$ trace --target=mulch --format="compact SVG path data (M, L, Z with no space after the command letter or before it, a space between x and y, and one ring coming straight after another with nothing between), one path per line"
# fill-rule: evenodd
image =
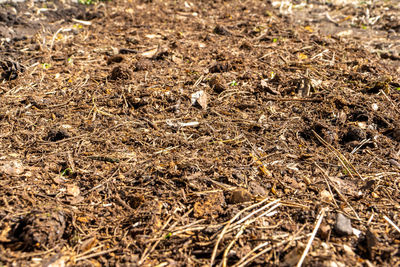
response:
M2 4L0 8L1 68L0 96L0 265L48 266L292 266L301 263L305 266L395 266L400 262L399 238L400 116L400 6L394 1L378 1L358 5L321 1L301 5L301 1L293 1L292 6L268 1L174 1L112 1L86 5L61 2Z

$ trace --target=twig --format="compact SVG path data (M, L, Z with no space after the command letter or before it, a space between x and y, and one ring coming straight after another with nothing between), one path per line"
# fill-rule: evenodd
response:
M76 263L78 261L87 259L99 256L110 253L117 250L117 248L113 248L111 249L95 253L75 259Z
M223 255L222 266L225 267L227 266L227 257L230 250L239 238L243 233L245 229L249 224L249 222L246 222L246 223L242 225L240 230L239 231L235 236L235 237L229 244L225 250Z
M239 221L232 225L233 228L235 224L238 225L243 222L245 223L240 227L239 231L236 235L234 239L233 239L225 250L223 256L222 267L226 267L228 253L234 244L242 234L247 226L254 222L258 219L264 216L271 216L276 208L282 204L279 203L275 204L275 205L260 215L255 218L251 220L248 220L251 216L259 212L269 206L268 204L257 210L251 213L247 216Z
M250 256L251 255L257 251L258 250L266 246L271 242L267 241L257 246L243 257L239 260L240 261L233 266L238 266L242 263L246 261Z
M307 244L307 245L297 265L297 267L301 267L306 256L311 247L313 241L319 228L323 218L325 214L325 208L323 208L318 216L317 222Z
M227 231L230 226L239 216L245 212L254 208L262 204L268 200L266 197L265 199L246 208L240 211L230 220L227 223L220 234L216 243L214 247L212 255L210 261L210 267L212 266L216 257L218 249L218 247L224 235ZM280 200L278 199L274 201L267 204L268 205L270 206L278 202Z
M328 180L326 172L315 162L314 163L322 172L329 191L332 197L334 203L337 208L339 208L339 207L335 199L329 183Z
M393 221L386 216L383 216L386 221L392 226L400 233L400 229L396 224L395 225Z
M319 165L315 163L316 166L321 170L323 174L332 184L332 186L339 196L350 208L354 213L356 217L360 222L361 220L361 218L360 218L355 210L350 204L347 200L346 198L339 190L334 184L329 176ZM335 202L336 206L337 206L336 200ZM330 190L331 194L333 193ZM329 185L328 186L329 188ZM333 198L333 195L332 196Z
M263 98L263 101L270 101L287 102L322 102L325 100L322 98L278 98L266 97L268 98Z
M312 131L312 132L321 143L325 146L335 155L352 178L354 178L352 172L356 173L359 178L363 180L365 180L358 172L352 164L337 150L331 145L328 143L319 135L313 130ZM349 169L351 168L352 170Z
M97 185L87 191L82 194L82 195L86 195L91 192L99 188L112 179L119 170L119 168L117 168L117 170L112 173L110 177L106 178L105 178Z
M400 110L397 106L388 96L384 91L385 90L380 90L380 93L384 95L386 99L390 102L398 113L400 113Z
M156 242L150 247L146 247L145 251L143 252L142 256L138 262L138 264L139 266L143 264L143 263L147 258L150 254L156 247L163 238L164 238L163 231L167 226L171 220L172 220L173 216L170 216L163 226L159 232L161 232L161 234Z
M248 259L247 259L252 253L266 245L265 243L261 244L254 249L249 253L242 258L239 262L234 265L234 267L242 267L246 266L257 258L269 251L272 250L273 247L278 247L284 245L285 243L289 243L289 242L303 239L306 236L299 236L301 237L297 237L291 240L286 240L280 242L280 243L273 245L275 246L270 246L261 251L252 257Z

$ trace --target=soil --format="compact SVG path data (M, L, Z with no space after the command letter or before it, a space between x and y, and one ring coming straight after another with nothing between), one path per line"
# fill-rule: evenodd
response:
M398 266L400 262L399 196L400 170L400 6L396 0L352 1L212 1L115 0L85 5L65 1L9 3L0 5L0 96L0 266L294 266Z

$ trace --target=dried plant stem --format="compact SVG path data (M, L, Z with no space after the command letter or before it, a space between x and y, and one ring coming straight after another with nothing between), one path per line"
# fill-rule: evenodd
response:
M108 250L102 251L95 253L75 259L75 261L78 261L87 259L103 255L113 252L113 251L117 250L117 248L113 248Z
M400 229L396 224L395 225L393 221L386 216L383 216L386 221L392 226L400 233Z
M263 207L253 212L238 222L237 222L231 226L235 228L237 228L233 225L239 226L243 221L245 223L241 225L239 232L236 235L234 239L233 239L225 250L223 256L222 267L226 267L228 253L233 246L234 244L243 233L244 231L247 227L258 219L265 216L270 216L276 208L280 206L280 203L278 203L266 211L255 218L250 220L249 218L253 215L264 209L268 206L268 204L263 206Z
M232 219L228 221L218 237L217 241L214 247L213 252L211 257L209 266L212 266L216 257L218 249L218 247L223 238L223 237L230 227L233 222L242 214L247 211L252 209L266 202L269 199L265 199L248 207L238 212ZM269 206L276 204L279 201L279 199L276 200L271 202L266 205Z
M325 214L325 209L322 209L319 215L318 215L316 224L313 231L311 235L304 251L297 265L297 267L301 267L306 256L311 247L313 241L319 228L323 218Z
M163 238L164 238L163 231L167 226L171 220L172 220L173 216L170 216L163 226L159 232L161 233L157 241L150 247L148 246L143 253L141 258L140 259L138 263L138 265L142 265L143 263L147 258L150 254L156 247Z
M357 174L357 175L360 179L365 180L358 172L352 164L337 150L331 145L328 143L319 135L313 130L312 131L312 132L321 143L325 146L335 155L352 178L354 178L353 176L353 172Z
M339 196L347 205L354 213L356 217L360 222L361 220L361 218L360 218L355 210L350 204L345 197L334 184L329 176L319 165L315 163L316 166L321 170L324 175L325 178L331 182L332 186ZM335 200L335 203L337 207L339 207L338 206ZM332 194L330 187L329 189L331 193ZM327 180L328 185L329 187L329 184ZM332 199L336 200L334 198ZM332 196L333 198L333 195Z

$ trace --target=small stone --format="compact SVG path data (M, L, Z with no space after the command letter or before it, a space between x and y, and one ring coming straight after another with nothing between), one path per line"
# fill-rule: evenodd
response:
M226 29L226 27L219 25L217 25L214 29L213 31L215 34L228 36L232 34L231 33L230 31Z
M371 196L376 199L380 197L379 196L377 193L373 192L372 191Z
M338 213L336 217L336 221L335 226L334 228L336 233L340 236L347 236L353 234L353 229L351 225L351 220L347 218L347 217L340 213Z
M124 67L120 66L117 66L113 68L108 78L111 80L127 80L131 78L131 74L130 70Z
M124 57L120 55L116 55L112 56L108 58L107 59L107 65L110 65L114 63L119 63L123 61L124 59Z
M209 72L212 73L221 73L230 71L232 69L232 65L228 62L221 61L223 62L217 62L209 68Z

